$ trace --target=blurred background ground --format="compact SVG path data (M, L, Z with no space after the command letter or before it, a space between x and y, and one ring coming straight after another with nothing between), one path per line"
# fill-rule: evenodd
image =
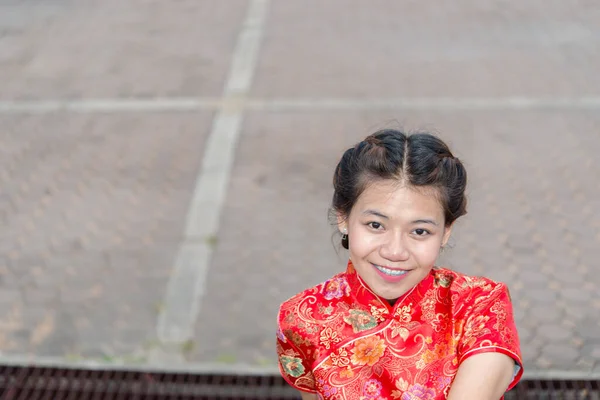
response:
M466 273L485 275L508 283L513 297L527 375L600 375L600 273L600 196L598 152L600 148L600 5L590 1L456 1L450 4L389 0L362 1L356 0L183 0L175 2L144 0L0 0L0 362L34 361L69 364L102 363L172 368L276 371L274 335L277 307L283 300L345 268L346 255L332 239L333 230L327 219L334 165L345 149L376 129L387 127L433 131L449 142L470 171L469 214L461 220L440 263Z

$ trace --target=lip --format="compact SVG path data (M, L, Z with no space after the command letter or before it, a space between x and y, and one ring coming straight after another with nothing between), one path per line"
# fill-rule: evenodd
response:
M396 283L401 281L402 280L409 274L410 270L408 270L397 268L392 268L385 266L381 266L381 267L392 270L397 271L406 271L406 273L402 275L398 276L392 276L385 274L375 267L381 265L377 264L371 263L374 269L380 277L387 282L392 283Z

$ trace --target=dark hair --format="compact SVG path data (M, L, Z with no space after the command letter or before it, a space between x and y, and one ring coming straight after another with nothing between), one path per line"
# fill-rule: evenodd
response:
M332 203L332 211L337 215L348 217L358 198L370 183L376 180L396 179L414 188L425 187L432 187L436 189L440 202L444 209L445 223L447 227L461 216L466 214L466 200L465 191L467 180L466 170L460 160L453 155L447 145L440 139L428 133L417 133L409 135L395 129L386 129L374 133L345 152L336 167L333 180L334 192ZM348 249L348 241L343 239L342 245Z

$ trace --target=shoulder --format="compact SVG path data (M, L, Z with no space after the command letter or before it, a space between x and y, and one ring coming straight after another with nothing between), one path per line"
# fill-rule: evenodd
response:
M453 294L462 295L468 295L481 292L493 292L507 287L504 283L495 281L489 278L481 276L475 276L467 275L447 268L437 267L432 270L435 285L449 288Z
M280 329L298 327L299 322L305 322L301 326L305 324L316 323L322 318L325 319L331 312L330 308L336 305L336 303L343 302L350 297L350 286L348 282L346 273L340 273L321 283L310 288L306 289L283 302L279 308L278 321ZM310 315L310 318L300 321L302 317Z
M506 301L510 302L510 295L507 287L504 283L495 281L489 278L481 276L471 276L445 268L434 268L433 273L435 287L443 287L448 289L448 294L457 311L467 307L470 309L485 305L489 305L491 301Z

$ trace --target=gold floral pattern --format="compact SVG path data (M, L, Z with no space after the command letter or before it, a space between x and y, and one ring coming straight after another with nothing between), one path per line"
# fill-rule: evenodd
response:
M352 350L353 354L351 358L352 363L356 365L367 365L372 366L379 361L384 352L386 346L384 340L376 336L370 336L359 340L354 343L354 347Z
M411 309L412 307L412 303L407 305L401 306L396 308L396 313L395 311L394 315L400 322L410 322L412 319Z
M403 340L407 339L409 335L409 331L406 327L399 325L395 325L391 330L391 337L394 338L399 335Z
M320 343L326 348L324 349L329 349L332 343L337 343L342 340L341 339L337 332L333 331L332 327L327 327L322 331L320 339Z
M443 268L432 269L432 273L392 306L372 293L349 262L347 271L322 284L298 294L282 304L278 317L277 346L281 374L291 385L300 390L317 393L324 399L359 399L434 400L446 398L451 383L462 361L471 355L488 351L502 352L521 364L519 344L509 295L506 286L484 278L469 277ZM514 386L521 377L522 367L509 386Z
M467 346L472 346L477 340L477 338L489 333L489 329L488 329L486 324L489 320L489 316L477 315L478 316L473 316L467 320L464 328L463 335L463 343Z
M330 365L340 367L344 367L349 366L350 362L350 359L348 355L348 351L344 348L339 348L337 352L335 353L331 353L330 356L328 360Z
M422 312L422 316L424 321L429 322L433 321L435 318L435 310L437 302L435 296L435 290L430 288L427 292L421 302L420 305Z
M434 345L434 349L426 349L422 356L422 359L425 364L429 364L437 360L445 358L449 352L448 344L446 342L442 342Z
M376 305L371 304L370 309L370 314L376 319L380 322L385 321L386 317L389 315L389 311L385 308L376 306Z

